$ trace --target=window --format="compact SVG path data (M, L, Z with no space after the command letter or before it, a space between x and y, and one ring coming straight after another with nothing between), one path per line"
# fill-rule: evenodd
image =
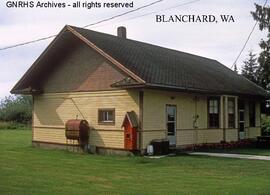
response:
M209 128L219 128L219 98L209 98L208 101L208 109L209 117L208 115Z
M244 137L245 125L245 101L242 99L238 99L238 105L239 117L238 115L239 119L239 139L245 138Z
M231 128L235 128L235 99L233 98L228 98L228 127Z
M176 106L171 106L167 105L167 129L169 137L170 135L174 136L175 135L176 121Z
M98 112L98 120L99 124L114 124L115 122L115 109L99 109Z
M255 109L255 102L254 101L250 101L249 104L249 126L251 127L255 127L255 116L256 118Z
M238 106L239 110L244 110L245 108L245 101L242 99L238 99Z

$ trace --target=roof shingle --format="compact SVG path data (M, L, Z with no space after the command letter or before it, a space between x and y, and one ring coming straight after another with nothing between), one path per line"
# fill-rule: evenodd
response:
M228 94L252 95L261 96L267 96L268 94L265 90L242 76L237 74L217 61L203 57L153 45L137 41L126 39L111 35L75 27L71 27L87 39L112 57L141 78L147 83L145 84L175 88L179 88L189 90L221 93Z

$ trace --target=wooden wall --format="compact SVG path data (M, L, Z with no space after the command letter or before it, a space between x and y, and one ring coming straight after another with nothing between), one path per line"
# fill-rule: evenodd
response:
M220 129L208 129L207 102L207 95L191 94L176 92L172 92L156 90L144 90L143 130L142 137L143 149L154 139L167 137L166 126L166 104L176 105L177 109L177 121L176 144L180 146L185 145L205 143L217 143L225 139L228 142L238 140L238 128L230 129L227 128L228 121L224 119L224 109L226 109L224 105L225 102L221 101L220 110ZM260 134L260 105L258 101L256 104L256 128L246 128L246 138L254 138ZM194 117L197 113L199 117L196 124L197 128L194 128ZM248 108L245 114L246 120L248 117ZM238 115L236 114L236 123L238 120ZM249 121L245 122L247 126ZM222 100L225 98L222 95Z
M88 46L86 44L80 43L71 51L70 50L66 55L62 54L64 57L59 61L55 62L54 66L55 68L47 75L45 80L42 82L41 87L44 92L47 93L71 92L76 91L93 91L110 90L113 83L121 80L126 77L118 68Z
M250 127L249 116L249 102L247 99L245 102L245 137L248 138L256 138L256 137L261 135L261 117L260 102L256 102L256 106L255 108L256 114L255 127Z
M49 93L37 96L34 97L34 117L33 140L36 141L52 142L57 143L66 143L64 127L66 121L70 119L86 119L94 130L91 131L90 136L90 144L91 144L103 147L118 148L123 148L124 144L124 140L123 129L121 128L122 122L127 111L134 110L138 115L139 111L138 92L135 90L131 91L121 90L116 91L85 92L67 93ZM98 108L115 108L115 113L116 117L114 125L98 125Z
M166 125L166 105L176 105L177 109L177 145L181 145L194 144L198 142L213 142L221 139L223 135L222 131L210 130L207 129L207 96L188 94L177 92L173 92L153 90L144 90L144 101L143 124L143 147L145 148L150 142L154 138L167 138ZM199 117L196 124L198 128L197 131L194 127L194 117L197 113Z
M39 141L61 143L66 143L64 132L64 125L67 120L76 118L88 120L93 129L90 135L90 144L96 145L101 147L120 148L124 148L124 139L123 130L121 126L125 113L128 111L134 110L139 116L139 91L134 90L118 90L94 92L51 93L35 96L34 105L34 118L33 141ZM142 149L145 149L150 142L154 139L167 138L166 125L166 104L177 105L177 132L176 134L177 146L204 143L216 143L221 141L225 138L226 141L238 141L238 129L208 129L207 120L207 96L174 92L151 90L144 90L143 105L143 127L141 136ZM115 125L99 125L97 114L99 108L115 108L116 116L116 121ZM246 138L254 138L260 134L259 103L256 106L256 128L246 128ZM197 128L194 128L194 116L196 112L199 116L197 123Z

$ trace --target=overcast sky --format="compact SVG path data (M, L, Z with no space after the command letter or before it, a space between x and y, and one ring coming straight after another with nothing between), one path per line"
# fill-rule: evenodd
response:
M255 9L254 3L264 4L265 0L203 0L182 6L177 6L179 5L193 0L165 0L153 6L113 20L91 27L94 30L112 34L116 34L116 30L118 26L126 26L127 30L128 38L150 43L215 59L227 66L231 67L242 47L255 22L249 12ZM94 8L90 9L82 8L49 9L43 8L6 8L5 1L0 1L0 48L19 43L28 41L50 35L56 34L67 24L75 25L80 27L130 10L125 8L117 9ZM9 95L10 90L32 64L35 60L52 40L52 39L40 42L3 51L0 51L0 98ZM235 23L156 23L154 14L135 18L134 17L176 6L178 7L156 13L157 14L173 15L196 14L210 14L214 15L218 18L221 14L231 15L235 18ZM243 53L237 64L240 70L242 62L247 56L248 51L252 50L257 54L260 50L258 44L261 39L265 37L265 33L262 33L257 27L254 32ZM154 0L134 0L134 8L153 2ZM105 0L99 2L132 2L128 0ZM76 0L64 1L63 2L76 2ZM61 2L57 0L53 2Z

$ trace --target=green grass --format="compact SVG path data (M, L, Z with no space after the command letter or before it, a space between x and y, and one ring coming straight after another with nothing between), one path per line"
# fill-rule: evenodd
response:
M31 139L31 131L5 130L0 131L0 194L270 194L270 169L269 162L263 161L203 157L195 156L184 156L170 157L159 159L151 159L143 157L128 157L106 156L76 154L71 152L56 150L49 150L34 148L30 147Z
M237 154L242 154L255 155L270 156L270 149L268 148L241 148L237 149L233 149L219 150L215 150L217 151L213 150L212 152L230 153Z

